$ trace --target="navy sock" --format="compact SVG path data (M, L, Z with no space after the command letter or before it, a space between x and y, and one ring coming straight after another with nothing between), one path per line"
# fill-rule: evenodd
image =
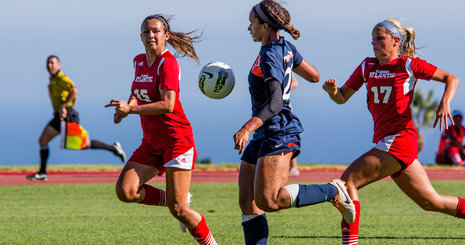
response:
M266 216L266 214L262 214L252 219L242 223L244 233L245 243L247 245L266 245L269 232L268 227Z
M329 201L335 197L338 193L337 188L329 184L318 185L312 184L314 185L299 185L299 192L296 198L296 207L302 207L310 205L317 204L322 202Z

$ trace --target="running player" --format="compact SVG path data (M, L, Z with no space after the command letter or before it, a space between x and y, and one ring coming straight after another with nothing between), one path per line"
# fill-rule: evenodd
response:
M376 24L372 32L372 43L375 57L366 59L358 66L345 84L339 89L334 79L327 80L323 87L333 101L339 104L346 103L365 83L367 90L367 104L374 121L374 134L373 141L376 145L352 163L343 173L341 179L346 182L349 194L355 204L357 213L355 222L349 225L343 220L341 225L342 231L343 244L357 244L360 209L358 190L363 187L386 177L391 176L400 189L424 210L440 212L460 218L465 218L465 202L462 198L438 194L432 186L425 171L417 158L418 147L417 142L417 132L413 124L410 105L412 101L417 79L433 80L445 83L445 90L436 112L434 127L439 123L441 131L443 126L448 129L448 119L452 120L450 112L450 104L456 92L459 82L456 77L445 71L416 57L414 40L415 33L412 27L404 28L397 20L389 19Z
M55 137L60 134L62 121L69 121L71 117L73 122L79 122L78 114L74 108L77 97L77 89L75 85L61 70L60 59L54 55L50 55L47 59L47 69L50 75L50 81L48 86L49 94L52 104L54 112L54 117L46 126L43 130L39 139L40 151L40 169L37 173L25 177L30 180L38 180L45 181L48 179L46 171L49 150L48 143ZM87 145L85 149L103 149L112 152L124 162L126 157L120 143L116 142L111 146L97 140L91 140L89 145Z
M287 10L277 3L271 0L263 0L252 8L249 15L250 24L248 28L252 36L253 41L260 42L262 46L249 74L249 89L252 101L252 116L234 136L235 148L242 154L239 178L239 202L242 213L242 222L245 240L246 244L266 244L268 237L268 227L265 212L273 212L295 206L301 207L325 201L332 201L346 216L355 217L353 202L348 197L343 184L339 179L325 185L285 185L288 180L290 161L300 153L300 134L303 130L301 123L291 110L290 101L291 80L293 71L310 82L314 83L319 81L320 75L316 68L308 63L291 43L287 41L279 33L280 28L291 34L294 39L298 39L300 35L299 31L290 24L290 16ZM254 132L253 138L247 145L250 135Z
M177 51L192 58L198 62L198 58L193 46L193 41L198 37L191 37L187 34L172 31L169 24L170 18L157 14L146 17L142 23L140 36L146 52L138 55L134 59L135 77L132 84L131 93L128 101L113 99L106 107L115 106L114 122L118 123L129 114L139 114L143 133L142 143L135 151L124 167L116 184L116 193L119 199L124 202L132 202L157 206L167 206L174 217L181 222L181 228L184 232L186 227L199 244L216 244L203 216L188 206L190 196L189 191L192 171L196 158L196 152L191 125L185 115L179 99L179 87L180 71L176 58L164 47L168 43ZM166 171L166 191L154 187L145 183L154 177L163 175Z

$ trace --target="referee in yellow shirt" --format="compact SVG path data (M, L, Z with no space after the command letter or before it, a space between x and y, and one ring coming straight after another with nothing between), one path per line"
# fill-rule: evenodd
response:
M55 137L60 134L61 120L70 121L79 123L78 113L74 110L74 106L77 95L77 90L74 83L62 72L59 57L52 55L47 58L47 69L50 75L50 82L48 86L49 94L52 104L54 112L54 117L45 127L39 139L40 151L40 169L37 173L25 177L30 180L37 180L46 181L47 179L46 168L49 151L48 143ZM124 162L126 161L126 157L120 143L116 141L112 146L96 140L92 140L86 149L103 149L112 152Z

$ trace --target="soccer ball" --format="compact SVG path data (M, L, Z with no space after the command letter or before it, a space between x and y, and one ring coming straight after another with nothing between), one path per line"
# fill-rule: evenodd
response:
M221 99L225 97L230 94L233 89L235 84L235 80L233 72L231 68L227 64L220 62L211 62L206 65L201 69L198 80L199 88L203 94L210 98L217 99Z

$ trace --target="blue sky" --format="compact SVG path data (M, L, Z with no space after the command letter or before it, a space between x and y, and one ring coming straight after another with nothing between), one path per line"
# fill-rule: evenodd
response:
M0 165L37 165L39 160L38 136L53 114L47 93L48 75L45 69L45 59L50 53L61 57L63 71L76 83L79 93L76 108L80 113L82 124L90 133L92 138L109 143L119 140L129 155L139 145L142 136L138 117L133 115L117 126L112 123L112 110L103 107L111 98L128 99L133 76L132 58L144 50L139 38L140 23L145 16L155 13L174 15L172 30L185 32L197 29L203 31L202 41L195 46L202 65L186 58L179 59L182 73L181 88L181 99L186 113L193 126L199 158L210 158L216 163L239 163L239 157L233 149L232 136L251 115L247 75L261 45L252 42L248 30L248 14L255 1L186 1L109 1L66 1L44 0L40 1L0 1L0 47L2 55L0 62L0 106L1 112ZM405 18L404 25L415 27L417 47L422 47L423 58L463 79L465 75L463 56L465 57L464 0L440 1L396 0L383 3L370 1L323 1L289 0L284 5L291 13L292 23L303 35L295 42L286 32L281 34L293 42L306 60L317 67L321 74L321 81L313 85L298 77L300 85L291 96L293 108L302 121L305 129L299 163L349 163L372 147L371 141L373 124L365 103L365 87L356 93L346 105L335 105L321 89L323 80L333 77L342 85L356 67L366 56L373 56L370 43L372 27L385 18ZM197 77L201 67L212 61L222 61L231 66L235 73L236 85L232 93L224 100L213 100L202 95L198 88ZM81 152L59 149L59 143L57 138L50 143L50 164L119 164L117 157L102 151ZM422 163L433 163L440 133L439 129L422 129L426 142L425 150L418 155ZM419 81L416 87L426 91L433 89L438 101L444 88L442 83ZM451 107L465 110L464 92L461 84Z

